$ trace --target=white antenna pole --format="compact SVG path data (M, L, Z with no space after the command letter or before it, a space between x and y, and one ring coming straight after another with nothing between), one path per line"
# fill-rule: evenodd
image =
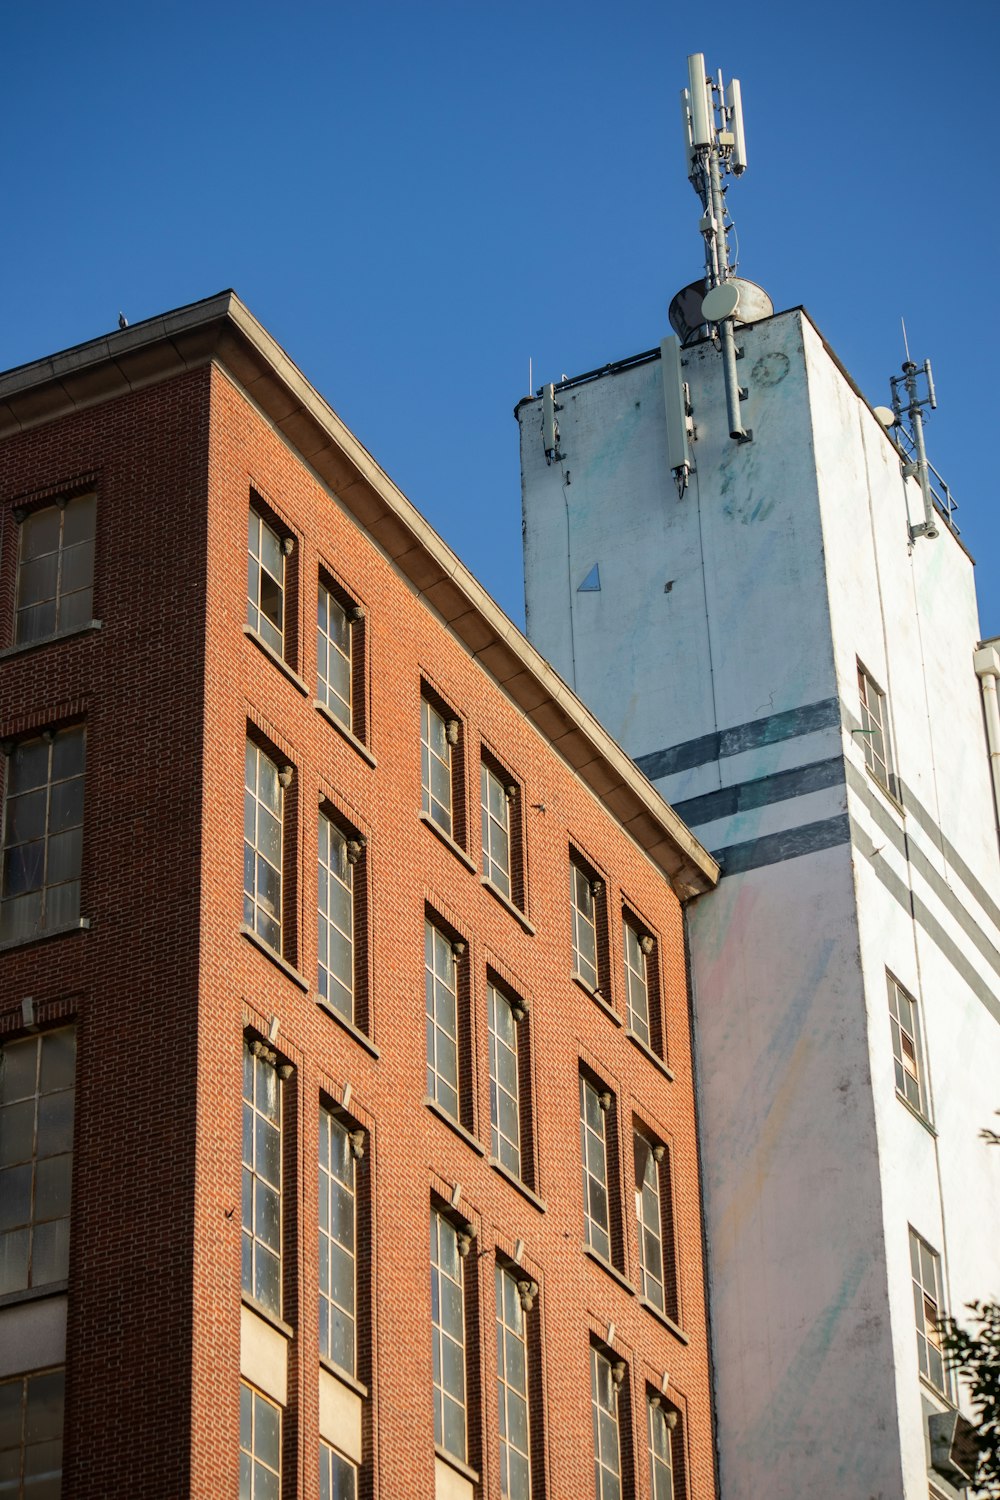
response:
M906 330L905 319L901 316L901 324L904 347L905 357L907 363L910 363L910 354L908 346L907 332Z

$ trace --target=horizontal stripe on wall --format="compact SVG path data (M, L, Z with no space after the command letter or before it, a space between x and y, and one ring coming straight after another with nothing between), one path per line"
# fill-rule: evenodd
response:
M837 756L814 762L736 784L699 796L674 802L672 806L690 827L697 827L710 821L799 796L834 785L843 784L845 775L843 756Z
M711 851L721 868L723 876L738 873L800 857L850 841L850 824L846 812L832 817L760 837Z
M713 732L636 758L635 764L652 781L720 759L831 727L840 727L841 720L839 700L835 696L792 709L776 713L729 728Z

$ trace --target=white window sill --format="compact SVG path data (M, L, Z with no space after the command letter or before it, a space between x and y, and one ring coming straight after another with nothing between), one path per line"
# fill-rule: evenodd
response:
M89 930L91 926L91 918L81 917L72 921L55 927L43 929L23 937L12 938L0 941L0 953L82 930Z
M898 798L875 774L864 761L864 769L867 777L871 783L900 816L905 818L906 812L902 803Z
M428 1095L422 1100L425 1107L455 1133L475 1152L480 1156L486 1156L486 1150L470 1131Z
M320 1367L346 1387L363 1399L367 1399L370 1389L353 1375L338 1364L326 1357L321 1355L319 1361Z
M614 1009L611 1004L580 975L574 972L571 976L572 981L581 988L602 1010L616 1026L621 1027L623 1023L621 1018Z
M670 1081L674 1082L674 1075L672 1071L661 1057L631 1029L627 1027L626 1034L629 1039L656 1068Z
M478 1472L449 1452L439 1444L435 1444L435 1455L444 1463L455 1470L475 1486L479 1485L480 1476Z
M54 632L48 635L29 642L19 642L0 650L0 661L56 642L101 630L103 625L102 621L92 620Z
M244 1290L241 1294L241 1301L244 1306L271 1326L283 1336L289 1340L294 1339L294 1329L279 1316L262 1304L250 1294Z
M484 874L481 878L481 884L515 919L528 934L532 936L536 935L536 930L521 910Z
M422 810L418 815L421 822L425 824L437 837L472 873L476 873L477 868L474 862L454 839L426 812Z
M301 973L275 950L258 934L247 924L243 923L240 927L240 933L244 937L300 988L307 994L311 986Z
M544 1213L547 1207L546 1203L539 1197L518 1177L503 1163L495 1157L491 1156L487 1159L490 1166L540 1212Z
M325 999L321 997L317 997L316 1005L336 1022L361 1046L372 1056L377 1059L381 1056L379 1050L366 1034Z
M283 674L304 696L308 697L310 693L308 685L251 625L244 625L243 633Z
M691 1342L686 1333L665 1312L660 1309L645 1296L640 1295L638 1300L640 1305L667 1328L676 1339L686 1346Z
M936 1138L938 1133L933 1125L911 1102L897 1087L896 1093L897 1099L930 1135Z
M375 758L368 749L340 719L319 699L313 699L313 706L320 714L372 768L376 768L377 763Z
M590 1246L584 1243L583 1248L584 1254L609 1275L631 1296L636 1295L635 1289L622 1272Z

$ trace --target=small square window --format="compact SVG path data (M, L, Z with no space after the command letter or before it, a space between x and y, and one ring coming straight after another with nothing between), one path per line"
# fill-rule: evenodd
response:
M918 1008L916 1000L904 989L892 975L887 973L889 1008L893 1050L896 1090L922 1117L928 1118L926 1089L924 1085L921 1052Z
M16 743L8 755L4 822L2 886L0 890L0 940L20 940L74 922L79 918L83 831L85 731L81 725Z
M96 496L91 492L32 511L20 523L15 643L28 644L90 622L93 612L93 581L96 514Z
M895 790L888 734L887 709L886 695L877 685L866 669L859 661L857 666L861 715L861 727L860 734L863 741L866 766L878 783L891 795L895 796Z
M240 1475L239 1490L240 1500L280 1500L281 1478L281 1409L242 1380L240 1386Z
M248 550L247 623L280 657L286 657L286 559L291 550L291 538L281 536L255 507L251 506L248 513Z

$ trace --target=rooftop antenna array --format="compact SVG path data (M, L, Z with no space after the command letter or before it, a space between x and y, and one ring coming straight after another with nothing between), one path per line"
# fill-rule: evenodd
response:
M682 124L690 180L702 204L703 212L699 227L705 243L705 278L707 289L702 305L704 321L717 328L722 350L730 437L744 443L753 435L744 427L740 404L746 393L740 389L736 366L737 353L732 322L740 302L740 287L735 284L736 262L731 260L728 236L732 226L726 205L725 176L740 177L747 168L747 160L740 83L734 78L725 86L721 70L715 79L706 74L703 53L688 56L688 87L681 91Z
M917 478L923 501L923 521L908 526L911 542L923 536L931 540L939 535L937 520L939 511L949 528L957 535L959 530L953 516L957 507L949 488L927 457L924 432L924 410L937 408L937 400L930 360L926 358L920 367L910 356L905 324L901 319L905 357L899 375L890 377L891 409L882 406L874 408L876 416L889 433L900 453L903 478Z

